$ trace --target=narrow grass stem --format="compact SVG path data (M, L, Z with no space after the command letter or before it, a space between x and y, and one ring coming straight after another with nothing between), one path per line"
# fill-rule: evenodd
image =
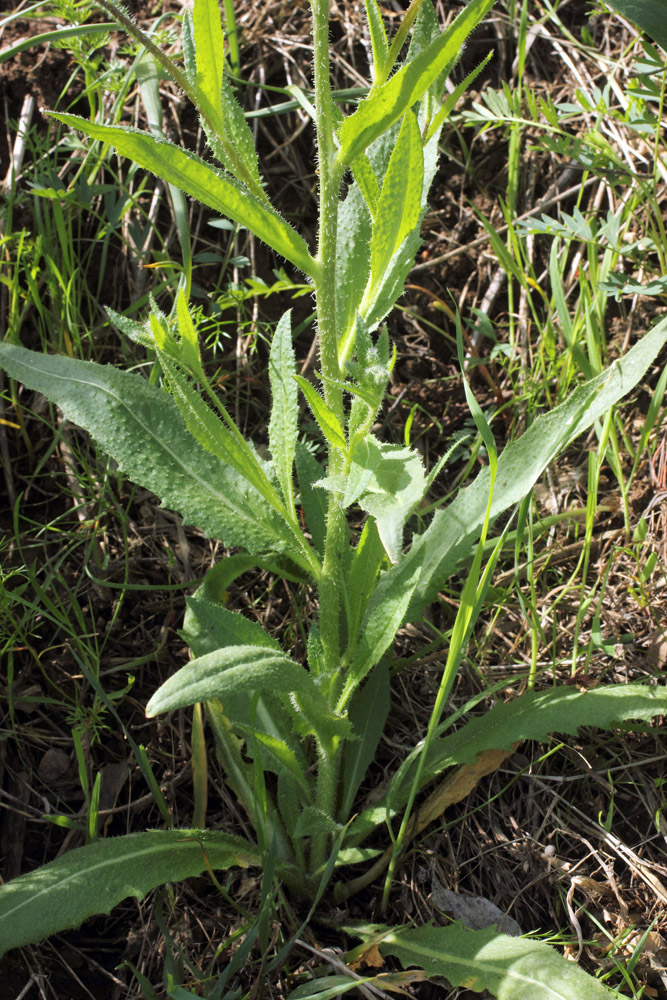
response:
M490 479L486 515L472 566L463 591L452 634L446 662L424 740L398 834L394 842L385 882L381 904L381 913L386 912L393 875L408 831L415 799L420 788L422 776L430 748L454 682L472 624L480 609L479 596L490 569L489 564L483 574L481 568L484 549L489 526L497 463L495 454L490 451Z

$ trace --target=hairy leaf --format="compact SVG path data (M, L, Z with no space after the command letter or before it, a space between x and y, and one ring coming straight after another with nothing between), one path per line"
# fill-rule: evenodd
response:
M421 456L413 449L385 443L378 443L370 437L367 444L379 451L381 456L378 461L371 463L371 470L364 492L358 502L361 507L375 518L379 535L392 564L399 561L403 544L403 531L406 520L422 498L426 481Z
M418 928L407 927L393 930L376 927L370 930L382 935L379 945L381 954L395 956L405 968L416 966L426 971L428 976L444 976L452 987L462 987L480 993L487 990L500 1000L610 1000L614 994L605 986L543 942L499 934L495 930L467 931L459 922L446 927L427 926Z
M383 66L387 57L389 49L388 41L380 9L376 0L364 0L372 49L374 75L377 75Z
M56 119L86 134L91 138L113 145L120 153L196 199L250 230L260 239L310 277L314 276L316 265L304 241L281 215L262 202L234 178L216 169L197 156L173 144L133 128L99 125L70 114L52 114Z
M180 633L187 642L196 657L201 657L224 646L241 645L263 646L280 651L279 643L263 629L261 625L238 612L233 612L220 605L197 595L186 598L187 610L183 628Z
M294 377L296 373L296 365L292 341L290 312L286 312L278 323L273 337L269 359L269 374L272 396L271 414L269 424L269 446L285 502L291 511L294 503L293 468L296 448L298 427L298 390Z
M589 725L606 730L629 720L646 722L667 712L667 686L649 687L637 684L604 686L582 692L570 686L562 686L539 692L530 691L507 703L499 703L483 714L472 719L455 732L434 741L431 745L422 775L422 787L449 767L474 762L481 753L493 750L510 750L515 743L528 739L544 741L553 733L576 735L580 727ZM376 826L386 820L386 808L381 804L360 814L350 829L347 843L360 843ZM395 813L406 803L414 770L406 767L402 772L400 788L394 783L391 788L392 809Z
M265 690L281 693L302 692L317 703L321 700L319 691L306 669L282 653L264 646L246 645L234 645L206 654L191 661L168 679L151 698L146 708L147 716L152 717L162 712L184 707L199 701L224 699L224 695Z
M361 102L357 110L343 122L340 132L340 148L337 159L343 164L349 164L377 138L384 133L410 108L415 105L445 69L451 65L459 56L465 41L470 33L494 5L495 0L469 0L450 27L414 58L398 70L394 76L383 85L373 90L367 99Z
M357 691L351 703L349 715L358 739L347 743L344 749L342 772L345 777L340 815L341 822L347 822L353 807L355 797L369 766L373 762L384 728L389 711L390 701L390 680L387 665L381 662L375 667L361 690Z
M192 21L196 59L196 85L200 102L209 115L213 126L222 134L224 130L221 96L224 68L224 39L220 16L220 11L217 0L196 0L192 12Z
M344 432L338 419L322 397L308 380L299 375L294 375L295 379L302 391L323 434L329 443L341 451L346 452L347 448Z
M420 567L415 564L400 563L400 569L406 568L394 576L394 588L390 591L383 591L381 598L377 598L377 589L371 596L360 630L342 697L343 704L352 692L375 665L386 651L393 640L402 621L412 593L419 577Z
M230 546L243 546L252 551L283 551L286 547L283 524L252 487L241 479L236 472L215 458L192 438L174 401L169 395L140 376L97 364L41 354L5 343L0 345L0 365L13 378L44 395L60 407L66 418L87 430L130 479L157 494L164 505L180 513L187 524L194 525Z
M492 520L521 500L531 489L543 471L559 451L590 426L637 385L667 340L667 319L663 319L619 360L598 376L577 388L564 403L537 419L520 439L507 445L499 459L491 513ZM477 477L472 485L462 490L447 508L436 513L428 529L416 539L404 559L423 560L422 573L409 608L407 620L414 620L425 606L435 598L439 589L460 561L469 558L485 519L489 486L489 474L486 468ZM380 592L391 585L391 579L400 567L394 567L387 572L378 585Z
M667 23L665 17L665 7L662 0L608 0L609 6L628 19L636 24L640 29L644 31L667 52Z
M376 297L390 263L407 236L418 227L421 219L424 170L421 136L416 116L408 110L403 121L383 182L377 208L377 214L373 226L370 253L371 271L369 285L364 297L364 302L372 302ZM362 314L366 311L362 302Z
M107 839L79 848L40 868L0 886L0 955L12 948L39 941L51 934L75 927L94 914L109 913L115 904L132 895L141 900L151 889L168 881L177 881L200 874L209 866L214 869L260 864L257 848L240 838L218 832L191 830L167 830L132 834Z
M323 469L317 460L303 443L298 442L296 452L296 467L300 493L300 498L307 527L311 534L314 547L321 556L324 551L327 504L325 492L313 485L323 477Z

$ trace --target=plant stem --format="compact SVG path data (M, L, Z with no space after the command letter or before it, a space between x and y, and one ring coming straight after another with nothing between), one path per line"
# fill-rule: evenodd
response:
M330 78L328 0L311 0L313 24L314 75L317 147L319 179L318 271L314 282L315 288L320 361L326 401L344 427L343 394L338 384L341 376L338 360L336 309L336 262L339 195L342 170L336 159ZM338 669L340 652L340 598L342 586L342 555L347 536L347 527L344 512L334 494L330 494L326 531L325 551L319 590L320 616L320 634L324 652L326 674L330 676ZM329 475L341 471L344 459L335 449L329 448Z
M319 208L317 272L314 280L320 360L325 400L340 422L345 427L341 374L338 359L338 336L336 316L336 273L339 194L343 171L336 161L330 80L329 27L329 0L310 0L313 24L314 77L317 152L319 176ZM345 514L335 494L329 493L324 556L318 590L320 637L324 654L324 673L327 680L336 676L340 661L340 625L343 552L349 536ZM317 807L326 815L333 818L335 810L338 770L336 744L328 747L320 745L316 798ZM326 859L329 837L325 831L314 834L312 840L310 864L312 873L317 871ZM344 457L330 445L328 456L329 475L342 471Z

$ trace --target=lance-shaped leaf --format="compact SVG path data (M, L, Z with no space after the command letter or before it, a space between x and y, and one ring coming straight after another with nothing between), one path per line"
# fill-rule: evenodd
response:
M233 149L238 163L235 173L256 195L260 200L270 206L270 200L263 187L253 134L240 105L226 77L222 81L221 95L226 139Z
M273 336L269 360L269 374L272 396L271 414L269 424L269 446L284 498L289 510L293 512L294 504L293 469L296 448L298 427L298 389L295 381L296 365L292 341L290 313L286 312L280 320Z
M667 686L653 687L631 684L605 686L582 692L569 686L561 686L541 692L530 691L507 703L499 703L481 715L472 719L458 730L435 741L431 745L423 770L421 783L423 787L448 768L457 765L474 763L478 756L488 751L510 751L514 744L529 739L544 741L553 733L576 735L580 727L588 725L607 730L629 720L647 722L667 712ZM360 814L351 826L346 843L360 844L377 825L386 822L387 812L384 802ZM390 791L393 815L404 806L407 800L415 765L402 769L400 785L393 781Z
M445 977L450 985L479 993L487 990L500 1000L612 1000L614 993L575 964L562 956L553 948L543 942L500 934L493 929L469 932L458 922L446 927L425 926L417 928L405 927L393 929L373 926L358 934L378 944L381 955L394 955L405 969L415 966L426 971L428 977Z
M406 609L418 580L420 568L417 564L405 565L405 570L394 575L394 586L391 592L384 591L380 600L376 599L377 591L371 596L357 639L345 684L338 706L343 708L352 693L370 671L380 660L393 640L405 614Z
M114 905L131 896L141 899L152 889L160 885L199 875L209 867L215 869L260 864L257 847L239 838L219 832L192 830L169 830L140 833L106 839L72 851L53 862L0 886L0 955L12 948L39 941L51 934L75 927L94 914L108 914Z
M262 646L248 645L235 645L206 654L191 661L168 679L151 698L146 708L147 717L152 717L162 712L185 707L199 701L215 699L224 699L225 695L263 690L279 693L302 692L315 702L322 700L319 690L305 668L279 651Z
M408 235L419 226L422 208L422 196L424 176L424 166L420 131L415 115L409 111L405 116L383 182L372 233L370 259L371 270L369 284L362 303L361 312L365 313L375 297L392 259Z
M380 9L377 0L364 0L372 49L374 77L380 72L386 60L389 49L388 41Z
M221 97L224 69L224 38L220 15L220 10L217 0L196 0L191 13L196 64L195 83L201 104L220 134L224 134L224 124Z
M263 629L261 625L238 612L232 612L223 606L205 598L200 587L196 595L186 598L187 610L181 635L188 643L197 658L213 652L223 646L242 645L260 646L280 651L279 643Z
M334 447L343 452L347 452L347 445L343 430L338 419L322 397L308 380L299 375L293 376L301 389L322 432L329 443Z
M241 546L253 551L284 551L283 522L236 472L210 454L190 434L174 401L167 393L138 375L120 371L112 367L34 352L6 343L0 345L0 366L12 377L56 403L68 419L90 432L100 447L110 455L129 478L156 493L164 505L180 513L186 522L231 546Z
M305 242L279 213L262 202L236 179L216 169L194 154L166 141L157 139L140 130L116 126L99 125L70 114L58 114L53 117L95 139L112 145L122 154L197 200L253 232L256 236L310 277L314 276L317 268Z
M507 445L499 459L491 512L492 520L518 502L530 491L545 468L562 449L597 420L637 385L667 340L667 319L663 319L619 360L598 376L578 387L564 403L538 418L520 439ZM433 598L459 562L468 559L485 519L489 488L489 469L483 469L471 486L462 490L447 508L436 513L428 529L414 541L410 550L402 559L421 561L422 573L409 608L407 620L413 620ZM394 567L387 572L378 585L380 590L391 585L391 579L400 567Z
M261 202L270 203L262 186L252 132L224 74L224 40L218 0L196 0L192 13L188 12L184 22L184 51L187 44L191 45L195 54L194 87L196 104L202 115L202 122L210 147L223 165L255 194ZM191 52L187 61L191 63Z
M210 652L191 661L168 679L151 698L146 708L147 717L152 717L162 712L185 707L200 701L224 700L259 692L278 697L293 694L298 711L293 720L294 726L303 733L312 733L328 740L334 737L350 737L352 730L348 719L330 711L320 689L306 669L282 653L270 648L251 645L235 645Z
M356 111L344 121L340 131L340 146L337 160L342 164L349 165L377 138L403 116L408 109L415 105L443 71L458 59L464 43L470 33L494 5L495 0L470 0L448 29L413 59L405 65L387 82L371 92L368 98L361 103Z
M321 479L323 475L323 470L318 461L303 443L298 442L296 452L296 466L301 502L307 526L311 534L314 547L320 555L324 554L327 509L326 494L316 485Z
M359 155L351 165L351 170L354 178L361 192L373 219L377 216L378 204L380 196L380 187L377 177L369 160L365 153Z
M636 24L640 29L644 31L667 52L667 23L665 19L665 8L661 0L608 0L609 6L628 19Z
M342 772L345 776L342 801L339 818L342 823L347 822L354 804L355 797L370 765L375 759L378 746L383 733L390 706L390 682L389 671L385 663L380 662L373 670L363 687L357 691L351 703L349 715L358 739L347 743L344 748Z
M164 351L158 349L158 355L174 399L191 434L204 448L223 462L227 463L252 485L269 505L282 515L284 510L281 500L253 448L244 438L225 408L220 403L220 410L225 423L214 413L192 385L178 363L174 363ZM289 545L292 536L286 524L284 533Z

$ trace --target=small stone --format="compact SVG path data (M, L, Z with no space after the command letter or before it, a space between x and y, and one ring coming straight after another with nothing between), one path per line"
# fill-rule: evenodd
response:
M667 666L667 627L660 627L652 634L647 652L647 658L651 664L656 669L665 669Z
M45 752L38 766L38 776L47 784L52 784L62 779L69 770L70 766L70 762L69 755L60 749L52 748Z

